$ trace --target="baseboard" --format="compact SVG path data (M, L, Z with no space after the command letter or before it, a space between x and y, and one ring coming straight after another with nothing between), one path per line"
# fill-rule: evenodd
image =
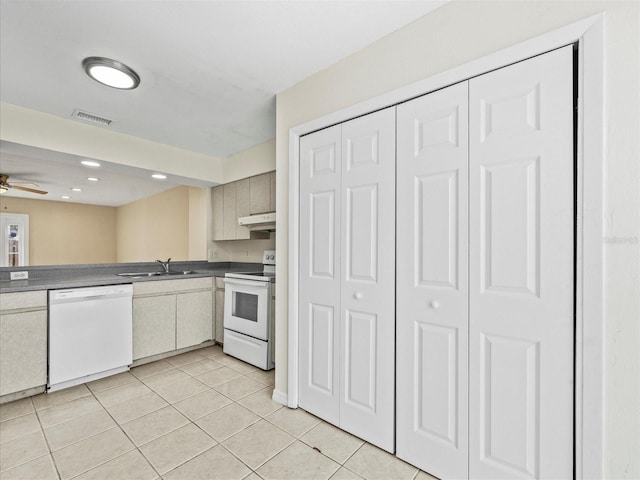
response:
M274 388L272 396L272 400L285 406L289 405L288 404L288 398L287 394L282 392L275 389Z

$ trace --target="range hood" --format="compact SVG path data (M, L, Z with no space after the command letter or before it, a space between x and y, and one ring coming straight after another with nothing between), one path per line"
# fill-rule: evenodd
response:
M275 212L268 212L270 213L256 214L244 217L239 217L238 222L240 226L244 226L248 228L252 231L275 231L276 221L276 216Z

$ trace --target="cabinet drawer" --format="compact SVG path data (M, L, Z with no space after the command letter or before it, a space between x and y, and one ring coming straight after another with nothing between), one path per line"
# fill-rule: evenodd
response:
M133 284L134 292L134 297L142 295L173 293L194 290L212 289L212 277L201 277L199 278L193 278L169 280L165 280L141 282L137 282Z
M19 292L2 294L1 297L0 307L2 312L20 309L34 309L38 307L46 308L47 304L47 293L46 289L41 291L35 291Z

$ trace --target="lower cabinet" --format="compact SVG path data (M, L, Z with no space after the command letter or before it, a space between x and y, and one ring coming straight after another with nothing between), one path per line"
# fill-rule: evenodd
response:
M43 291L8 293L3 294L0 309L0 397L6 395L39 387L45 387L47 380L47 291Z
M224 303L225 289L224 278L219 277L215 278L215 294L215 338L217 343L224 343Z
M176 296L176 346L178 349L195 345L214 338L213 325L213 292L211 288L207 289L209 290L184 293L181 293Z
M133 359L136 360L199 344L214 339L214 308L213 279L209 277L171 280L166 280L134 283L133 314Z
M134 297L133 302L133 360L171 351L176 349L176 295L169 294L138 298ZM135 296L135 283L134 285L134 294Z

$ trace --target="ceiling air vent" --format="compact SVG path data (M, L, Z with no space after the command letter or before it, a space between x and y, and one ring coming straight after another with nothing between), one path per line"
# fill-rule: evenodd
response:
M77 109L72 112L72 117L82 120L86 122L97 124L105 126L109 126L112 122L112 120L102 117L86 112Z

